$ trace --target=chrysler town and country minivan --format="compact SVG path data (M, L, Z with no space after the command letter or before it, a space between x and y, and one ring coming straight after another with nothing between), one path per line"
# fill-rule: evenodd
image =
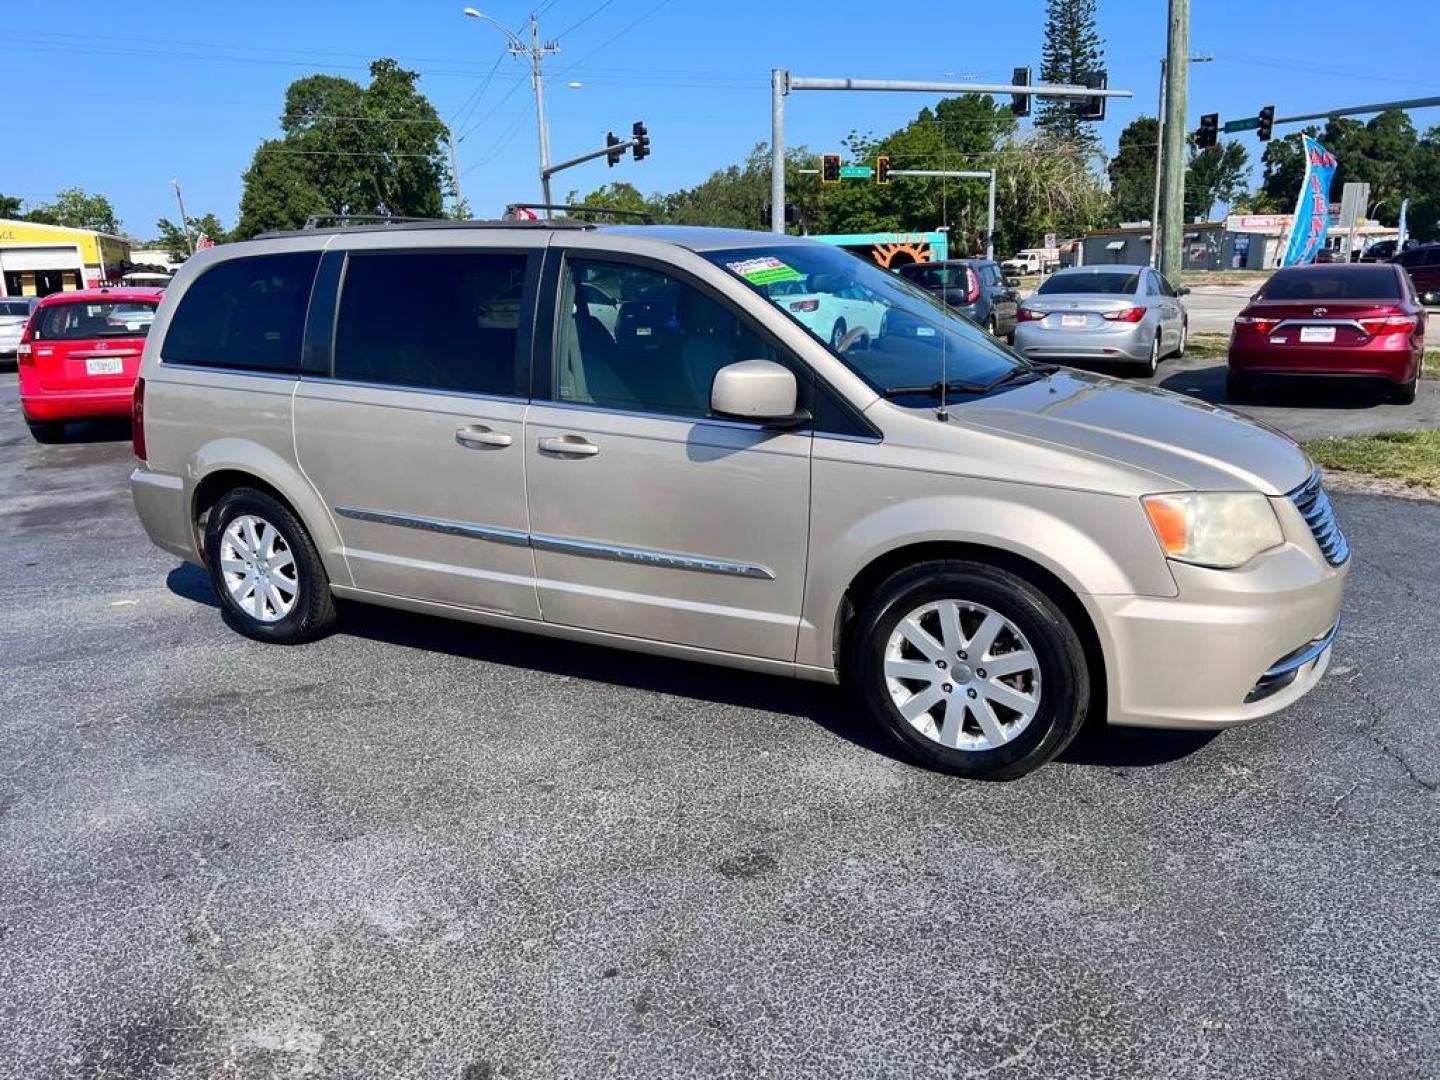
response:
M1314 466L1292 441L1229 412L1148 388L1026 362L917 287L840 249L795 237L701 228L596 227L560 222L422 223L278 234L197 253L175 276L147 338L135 403L134 502L153 541L209 572L229 624L259 641L295 644L327 632L340 598L734 667L846 684L879 725L921 763L964 776L1014 778L1060 753L1092 708L1113 724L1213 730L1255 719L1295 702L1324 674L1349 555ZM843 297L874 311L838 339L791 308L795 295Z

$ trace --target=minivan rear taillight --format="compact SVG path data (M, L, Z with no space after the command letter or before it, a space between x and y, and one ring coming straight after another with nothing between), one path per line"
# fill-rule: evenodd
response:
M147 460L147 452L145 436L144 417L145 379L138 378L133 392L131 416L132 424L132 445L135 456L142 461Z
M27 366L33 364L34 360L32 346L27 342L22 342L17 349L17 364Z

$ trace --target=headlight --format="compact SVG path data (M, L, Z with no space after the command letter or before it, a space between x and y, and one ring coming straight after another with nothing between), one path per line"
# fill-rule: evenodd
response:
M1268 498L1257 492L1235 493L1186 492L1145 496L1142 504L1163 550L1168 558L1207 567L1232 568L1242 565L1258 554L1284 542L1281 527Z

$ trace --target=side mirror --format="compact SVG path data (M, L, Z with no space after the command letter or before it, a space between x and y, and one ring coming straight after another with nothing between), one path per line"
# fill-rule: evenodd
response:
M711 393L711 411L720 416L733 419L758 421L775 426L798 426L809 421L809 413L797 410L797 386L794 374L786 368L769 360L756 359L733 363L719 369L713 379Z
M1014 276L1004 277L1004 282L1007 287L1014 288L1020 287L1021 281L1019 277Z
M1176 292L1178 296L1188 296L1191 292L1191 288L1188 286L1182 285L1176 288Z

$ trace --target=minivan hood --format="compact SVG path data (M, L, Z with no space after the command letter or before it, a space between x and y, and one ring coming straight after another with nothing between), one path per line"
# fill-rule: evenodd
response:
M951 409L952 422L1079 451L1163 477L1176 490L1222 490L1255 489L1271 495L1285 494L1306 482L1313 467L1304 451L1290 438L1268 426L1234 412L1167 391L1077 371L1066 371Z

